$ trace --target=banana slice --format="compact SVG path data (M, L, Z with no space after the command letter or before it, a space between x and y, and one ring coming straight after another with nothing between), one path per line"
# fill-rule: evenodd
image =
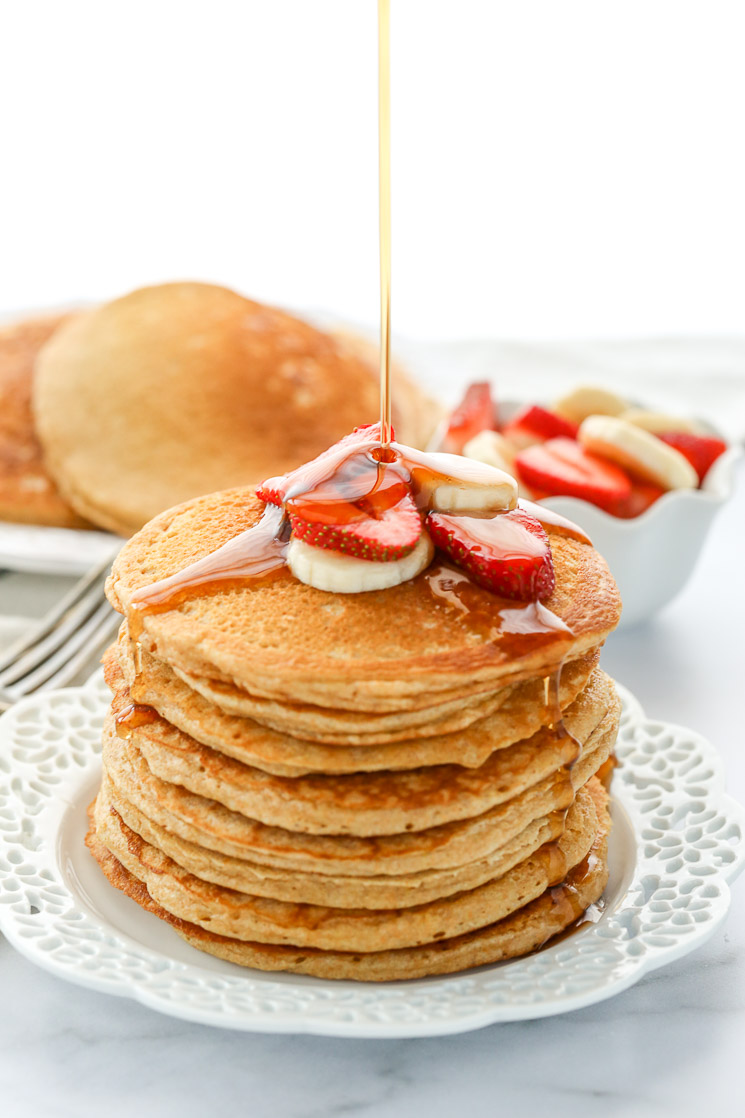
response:
M701 426L692 420L659 412L637 408L632 408L625 411L619 418L654 434L659 434L671 432L681 432L693 434L703 434Z
M698 488L698 477L695 470L684 456L649 432L622 419L607 416L593 415L584 420L580 427L578 437L580 443L588 450L613 461L666 490Z
M493 466L461 455L442 452L427 453L397 444L391 444L400 451L404 462L411 474L411 480L418 506L429 510L450 513L472 513L508 511L515 508L517 500L517 483L509 473Z
M413 551L400 559L382 562L363 560L328 549L314 547L296 538L291 539L287 554L287 563L294 576L300 581L319 590L336 593L359 593L389 588L414 578L430 564L434 554L434 547L428 534L424 531Z
M514 448L502 434L493 430L484 430L476 435L464 446L463 453L466 457L485 463L513 476L515 472L514 465L515 454Z
M576 388L556 402L553 409L561 416L578 424L591 415L602 415L617 416L625 412L628 408L628 402L614 393L599 386L585 385Z

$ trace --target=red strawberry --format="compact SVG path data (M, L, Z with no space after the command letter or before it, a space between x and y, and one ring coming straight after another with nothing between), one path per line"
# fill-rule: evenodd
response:
M427 526L434 543L481 585L501 596L524 601L547 598L555 588L555 575L548 536L537 519L518 509L488 519L431 512L427 519Z
M576 439L578 430L577 425L538 405L528 405L520 410L507 424L503 430L503 435L519 446L528 446L538 441L543 441L556 437Z
M493 430L496 426L496 413L489 382L477 382L469 385L461 402L451 414L443 441L442 450L451 453L461 453L466 443L483 430Z
M257 488L256 493L260 500L277 505L281 505L287 492L296 485L302 486L305 477L312 478L316 472L313 468L329 457L336 456L339 449L370 440L381 440L381 427L379 423L364 425L359 427L312 460L285 476L274 477L265 481ZM395 432L391 429L391 439L395 440Z
M658 437L664 442L680 452L687 459L697 472L699 479L699 483L702 483L713 462L727 449L727 444L718 438L705 436L700 436L685 432L661 433Z
M651 483L634 479L632 483L631 491L628 498L616 508L615 515L621 518L629 519L639 516L644 512L660 497L664 494L665 490Z
M619 466L588 452L575 440L557 438L521 451L516 457L516 467L519 479L532 489L551 496L564 495L584 499L615 515L631 495L631 479Z
M264 502L279 506L282 504L284 491L287 483L287 477L283 476L277 476L264 481L256 490L256 494L259 499Z
M304 516L290 510L290 522L294 535L312 546L336 550L357 558L374 561L386 561L400 558L412 551L421 536L422 528L421 518L413 498L406 492L393 504L366 500L367 510L346 502L309 503L303 506ZM391 498L396 491L392 488L389 492Z

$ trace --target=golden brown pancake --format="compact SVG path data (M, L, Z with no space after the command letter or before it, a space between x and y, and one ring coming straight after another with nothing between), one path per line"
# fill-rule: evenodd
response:
M596 823L595 837L587 856L571 870L563 884L550 887L500 920L459 936L444 937L413 947L362 952L355 946L350 952L255 942L224 935L174 915L152 896L145 883L150 871L147 846L134 837L131 848L124 842L122 863L102 841L94 818L86 842L112 884L150 912L170 923L182 938L199 949L244 966L259 969L309 974L326 978L383 981L414 978L430 974L444 974L503 960L535 950L575 921L585 908L600 897L607 880L607 837L610 826L606 795L598 781L590 786ZM126 827L115 814L108 826L115 832ZM167 870L175 866L171 861L157 858L153 859Z
M310 775L291 778L270 774L206 747L160 718L128 729L129 740L145 759L153 775L219 803L233 811L272 826L313 834L373 836L425 830L446 823L479 815L574 762L579 744L584 756L603 743L615 741L620 709L611 680L598 670L575 702L563 714L565 733L557 736L546 727L527 739L496 751L479 768L471 769L452 763L392 772ZM104 730L105 749L118 739L111 714Z
M152 707L163 719L201 743L231 757L277 775L296 777L312 772L339 773L389 771L456 762L467 768L480 767L494 751L529 736L549 721L553 713L544 701L544 680L531 680L500 690L494 697L495 712L486 711L478 721L470 709L452 724L411 727L412 738L405 738L406 729L391 730L383 739L386 744L377 744L383 735L359 733L373 717L346 712L333 712L335 718L358 719L354 733L334 735L332 745L324 744L332 736L316 728L325 712L302 709L314 741L270 728L257 721L229 713L190 688L164 664L141 650L130 656L130 641L121 641L104 655L105 678L115 695L113 712L125 718L133 703ZM562 668L558 702L564 711L586 686L598 661L597 650ZM280 724L272 713L271 725ZM135 668L135 656L141 668Z
M90 527L64 500L46 469L40 444L34 426L31 403L34 363L40 349L63 323L69 320L69 316L58 315L24 320L14 324L0 327L0 520L60 527Z
M160 511L198 494L262 480L311 459L360 423L374 422L378 413L378 382L368 362L329 335L277 309L253 302L230 290L206 284L182 282L141 289L76 318L58 332L37 361L34 401L37 426L49 468L63 493L77 511L101 526L127 536ZM407 402L394 417L400 437L417 445L427 439L436 419L431 403L415 387L407 386Z
M129 828L151 845L162 851L188 872L216 884L240 891L294 903L370 909L414 906L476 887L506 872L544 844L558 838L564 829L564 812L553 812L532 821L516 835L485 857L461 866L396 875L349 876L288 871L228 855L186 840L151 819L127 799L105 775L99 797L103 812L112 806Z
M430 571L389 590L336 596L299 583L287 570L255 583L200 595L164 612L145 614L139 640L145 649L178 671L242 687L248 694L291 702L360 711L423 709L436 699L461 699L554 671L565 658L576 659L600 645L620 617L620 596L603 558L589 545L548 530L556 573L556 589L544 605L571 630L571 635L556 629L524 640L506 632L482 631L430 591ZM246 488L198 498L158 516L120 551L106 590L114 607L125 614L137 589L183 569L189 563L208 554L258 521L264 505ZM471 594L485 615L492 616L500 599L474 584ZM517 616L538 608L509 604Z
M128 871L144 881L152 898L173 915L232 938L329 950L366 952L404 948L464 934L503 918L534 899L553 883L553 851L546 855L541 848L501 876L471 890L467 890L424 904L398 909L358 909L289 903L216 885L187 872L161 851L147 843L126 825L103 795L94 812L96 834ZM593 797L585 792L579 792L564 831L556 841L565 873L584 859L593 845L599 825Z
M514 785L515 794L482 814L420 831L369 837L305 833L265 824L156 776L132 741L107 734L104 749L104 768L107 779L121 798L136 807L146 817L186 841L263 866L304 874L323 874L348 876L399 875L458 867L488 857L513 840L529 824L553 812L570 808L575 793L591 779L612 753L614 733L612 729L598 736L570 769L557 769L541 779L534 779L544 763L537 758L532 772L519 774L519 784Z

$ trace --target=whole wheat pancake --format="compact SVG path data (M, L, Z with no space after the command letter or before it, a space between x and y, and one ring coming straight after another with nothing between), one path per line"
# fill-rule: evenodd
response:
M378 383L368 364L346 346L307 323L219 286L182 282L144 288L80 316L57 332L38 360L34 399L37 426L49 468L72 507L98 525L128 535L160 511L198 494L261 480L312 458L359 423L374 421L378 408ZM394 417L400 436L417 445L427 438L437 419L431 403L411 385L406 403Z
M460 730L381 745L368 744L364 733L352 736L360 745L326 744L290 737L247 718L227 714L189 688L165 665L143 652L138 654L139 672L127 651L128 643L110 649L104 659L106 680L114 693L114 714L125 713L132 703L149 705L170 723L200 742L224 754L277 775L296 777L312 772L335 773L393 771L454 762L471 769L482 765L492 752L531 735L553 715L545 703L543 680L526 681L506 690L496 712ZM562 668L559 704L565 710L586 685L599 654L595 652Z
M197 595L162 613L144 613L139 639L145 649L174 668L199 676L237 684L252 695L359 711L404 710L409 702L426 706L435 697L465 697L549 672L566 659L575 659L597 647L618 621L621 601L605 562L591 546L549 530L557 587L544 606L504 604L487 590L472 585L469 610L489 623L475 626L453 604L432 594L430 569L411 581L383 591L343 595L328 594L298 582L287 571L243 586ZM136 590L179 571L256 523L264 507L248 489L228 491L191 501L156 518L121 550L107 586L113 607L126 614ZM535 636L515 633L527 619L543 618L546 629Z
M562 734L543 728L527 739L495 752L476 770L452 764L389 772L307 776L292 778L277 776L239 762L195 741L161 718L127 730L131 743L143 756L154 775L265 824L303 833L372 836L424 830L449 822L482 814L574 762L579 747L589 755L598 744L615 740L620 708L611 680L598 670L575 702L564 713ZM105 751L116 736L113 715L109 715L104 731Z
M0 327L0 520L63 527L89 527L62 498L43 461L42 449L34 427L31 402L34 365L38 352L59 327L68 320L68 316L58 315L24 320L14 324Z
M246 861L291 872L352 876L396 875L459 867L492 855L519 835L531 822L571 806L576 791L584 786L612 755L614 733L607 733L568 770L564 769L530 785L524 791L477 816L415 832L369 837L309 834L266 825L157 777L131 741L107 736L103 757L105 775L120 797L140 810L147 818L186 841Z
M428 902L479 886L503 874L546 843L559 838L564 828L564 812L555 812L535 820L499 849L478 861L454 868L399 875L375 875L366 877L305 873L274 868L224 854L185 840L150 819L118 792L117 788L104 776L99 798L102 812L112 806L129 828L151 845L165 853L183 869L207 881L232 889L288 902L338 907L374 909L411 906ZM572 804L566 818L577 810Z
M126 869L98 838L93 823L86 842L111 884L152 914L169 923L186 942L200 950L236 964L260 970L299 973L329 979L365 981L388 981L412 979L431 975L452 973L524 955L541 947L572 924L586 908L600 898L608 879L607 839L611 819L603 805L599 810L601 822L593 848L587 858L570 872L562 885L548 889L534 900L499 922L459 937L444 939L415 948L361 954L323 951L241 941L222 936L174 916L153 900L144 883Z
M127 625L123 622L117 644L105 657L106 672L113 690L119 690L118 678L122 672L135 702L155 707L167 719L205 743L212 744L210 737L226 742L230 754L230 742L250 740L268 772L276 765L298 766L307 763L311 771L356 771L434 764L444 747L439 739L484 720L481 741L473 734L460 736L461 764L480 765L493 749L531 734L546 716L544 679L529 679L464 701L428 704L424 709L382 714L361 713L256 698L233 685L202 679L174 670L128 639ZM563 710L585 685L599 658L599 649L594 649L578 659L563 663L557 702ZM407 764L390 763L403 756L400 746L407 744L413 760ZM312 743L346 747L340 756L338 749L312 749ZM398 748L372 751L371 746L394 743ZM360 756L359 766L342 760ZM286 735L303 741L294 747ZM354 745L368 751L363 758L361 749L354 753Z
M144 882L154 901L178 918L235 939L357 953L405 948L467 933L496 922L540 896L552 882L553 851L538 850L503 875L475 889L460 892L446 898L406 908L373 910L294 904L224 888L188 873L162 852L136 835L102 796L94 811L95 835L129 872ZM578 796L564 833L556 840L565 867L573 868L585 858L594 843L600 824L592 795Z

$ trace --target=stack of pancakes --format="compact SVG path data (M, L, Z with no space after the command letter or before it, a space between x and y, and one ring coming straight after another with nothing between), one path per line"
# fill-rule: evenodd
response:
M33 420L32 401L34 366L39 352L59 327L65 323L67 316L56 315L30 319L0 327L0 520L58 527L85 527L89 526L64 499L47 469Z
M106 675L114 695L104 734L103 781L92 811L88 845L112 883L166 921L193 946L245 966L359 980L401 979L454 971L530 952L569 925L600 896L607 880L608 795L600 778L612 755L620 708L612 683L598 667L599 647L620 616L620 598L603 561L590 546L549 529L558 585L546 605L563 623L520 635L499 608L516 607L469 583L468 598L432 593L434 567L414 580L386 591L341 596L299 584L286 569L250 584L215 583L157 613L132 609L134 592L207 555L258 520L262 507L249 490L232 490L192 501L156 518L125 546L114 566L108 596L126 619L117 644L106 656ZM541 612L531 605L509 615L526 620Z

